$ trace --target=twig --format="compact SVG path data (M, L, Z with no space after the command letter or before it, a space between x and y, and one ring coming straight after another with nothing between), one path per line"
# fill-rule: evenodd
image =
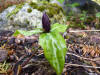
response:
M100 32L100 30L71 30L68 32Z
M91 68L93 68L100 69L100 67L89 66L81 65L77 64L65 63L65 67L71 66L80 67Z
M83 60L94 61L100 61L100 58L96 58L92 59L91 58L87 58L77 55L73 53L67 52L67 55L72 55L77 57L81 59L81 60L85 59Z
M34 50L34 51L30 57L20 65L23 67L27 64L28 64L28 63L38 50Z

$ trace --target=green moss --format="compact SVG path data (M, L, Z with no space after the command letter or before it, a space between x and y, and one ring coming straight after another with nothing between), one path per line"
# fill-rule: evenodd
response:
M27 10L28 13L31 13L32 11L31 7L30 9L29 7Z
M51 12L47 12L47 14L49 17L53 17L53 14Z
M29 4L32 8L33 6L33 9L37 9L38 5L34 2L30 2Z
M16 8L11 12L7 14L7 18L8 18L13 15L14 15L18 12L19 12L22 7L23 7L24 3L16 5Z
M53 17L54 15L59 14L60 10L61 11L64 13L62 7L61 8L58 4L54 3L53 4L46 1L41 1L43 2L39 3L30 2L29 5L35 9L37 9L42 12L45 11L46 11L49 17Z
M10 16L10 20L13 20L15 18L11 17Z
M42 12L43 11L47 8L44 6L38 6L37 9Z
M47 1L44 1L40 2L44 5L46 5L50 3Z
M30 23L27 19L26 22L28 25Z
M30 2L29 4L32 8L33 5L38 5L34 2Z
M27 12L30 13L32 12L32 9L33 8L34 9L36 9L42 12L45 11L46 11L46 12L50 18L54 18L54 22L56 19L56 22L61 22L59 20L64 20L64 16L63 18L64 14L64 12L62 8L63 7L61 7L55 3L53 3L53 4L46 1L42 1L44 2L34 3L36 2L31 2L29 3L30 7L32 7L32 8L30 8L27 9ZM15 9L10 13L8 13L7 17L11 17L9 16L16 14L18 11L19 13L19 11L23 6L25 4L21 4L17 5ZM63 22L64 21L62 21L62 22Z
M64 12L63 11L62 7L61 7L55 3L53 3L53 4L46 1L44 1L40 3L30 2L29 4L33 9L37 9L42 12L45 11L46 11L49 17L53 17L54 15L59 14L60 11ZM7 18L11 16L12 15L16 14L18 11L19 13L19 11L22 7L24 4L22 3L23 4L16 5L16 7L12 12L7 14ZM30 13L32 12L32 9L28 8L30 9L27 9L27 12Z
M51 4L50 4L53 8L57 8L57 12L59 13L59 10L63 12L64 14L63 8L57 4L55 3Z

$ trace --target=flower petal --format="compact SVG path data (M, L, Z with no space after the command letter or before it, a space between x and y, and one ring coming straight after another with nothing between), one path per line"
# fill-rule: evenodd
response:
M42 17L42 24L44 31L45 32L49 32L51 28L50 25L50 21L48 15L45 13L47 12L45 12Z

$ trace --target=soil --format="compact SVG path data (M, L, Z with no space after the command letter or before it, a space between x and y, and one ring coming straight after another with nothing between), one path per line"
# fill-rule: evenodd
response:
M11 31L1 31L0 34L0 54L2 51L2 53L0 57L1 64L3 61L7 61L5 62L10 63L10 67L4 75L56 75L56 73L45 58L43 53L43 49L38 45L38 35L35 35L27 37L20 35L19 35L16 37L14 37L12 36L13 32ZM63 73L61 74L64 75L100 75L100 56L100 32L65 32L67 33L64 37L66 41L66 44L68 48L68 50L66 54L66 61Z

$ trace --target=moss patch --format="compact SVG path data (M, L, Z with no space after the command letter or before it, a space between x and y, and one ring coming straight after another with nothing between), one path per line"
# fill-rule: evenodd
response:
M45 1L44 2L38 3L30 2L29 5L35 9L37 9L42 12L45 11L46 11L49 17L53 17L54 15L59 14L60 10L61 11L64 13L63 9L61 8L63 7L61 7L55 3L51 4L53 3L49 3Z
M52 24L56 22L60 23L61 24L65 24L65 19L66 21L64 14L63 8L58 5L59 4L53 3L53 4L46 1L44 2L37 2L39 3L31 2L27 4L29 4L31 8L28 8L27 11L29 13L31 13L33 9L37 9L37 10L42 12L45 11L49 17L51 22L52 22ZM9 19L12 15L16 15L16 13L18 13L21 9L25 3L23 4L16 5L16 8L11 12L7 14L7 19L9 16ZM11 20L13 20L12 17ZM26 23L29 24L29 22Z
M16 8L11 12L7 14L7 18L8 18L12 15L14 15L18 12L19 12L22 7L23 7L24 3L23 3L16 5Z
M61 8L63 7L61 7L55 3L53 3L53 4L46 1L42 1L44 2L34 3L36 2L30 2L29 4L33 9L37 9L42 12L45 11L47 12L45 13L47 13L49 17L53 17L54 15L59 14L60 11L64 13L63 9ZM15 15L18 11L19 12L22 7L23 7L24 3L17 5L16 6L16 7L12 12L7 14L7 18L11 16L11 15ZM32 12L32 9L29 8L27 11L30 13Z
M33 6L33 9L36 9L38 5L34 2L30 2L29 4L32 8Z
M30 9L29 7L27 10L28 13L31 13L32 11L31 7Z

